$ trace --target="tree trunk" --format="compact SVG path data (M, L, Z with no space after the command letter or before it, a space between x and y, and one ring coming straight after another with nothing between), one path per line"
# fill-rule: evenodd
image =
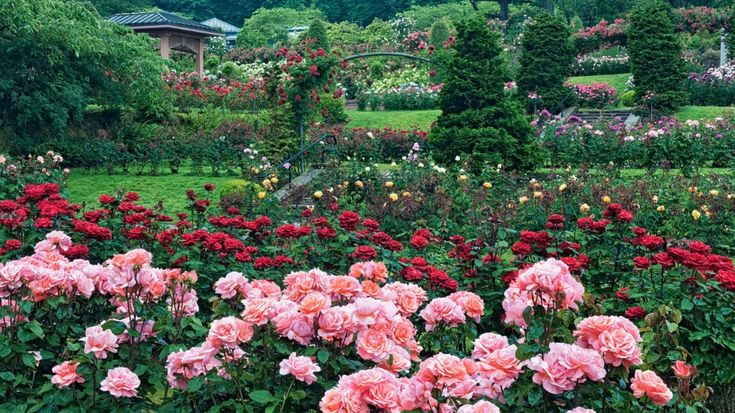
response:
M509 8L510 0L499 0L498 2L500 6L500 20L503 21L508 21L509 17Z

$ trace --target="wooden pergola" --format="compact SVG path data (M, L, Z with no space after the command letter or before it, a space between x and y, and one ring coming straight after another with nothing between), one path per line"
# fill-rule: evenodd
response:
M209 37L222 36L223 34L206 25L163 11L156 12L145 12L117 14L106 18L112 22L131 27L135 32L146 33L160 40L158 48L162 57L166 59L170 58L171 49L193 54L196 62L196 71L199 75L203 74L205 40Z

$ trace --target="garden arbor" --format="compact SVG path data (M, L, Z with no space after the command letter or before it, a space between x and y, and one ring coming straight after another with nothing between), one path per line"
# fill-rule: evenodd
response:
M216 36L222 36L221 32L217 31L206 25L163 11L157 12L144 12L117 14L106 18L110 21L130 27L137 33L145 33L160 39L158 48L163 59L169 59L171 49L195 55L196 72L203 75L204 51L206 38Z

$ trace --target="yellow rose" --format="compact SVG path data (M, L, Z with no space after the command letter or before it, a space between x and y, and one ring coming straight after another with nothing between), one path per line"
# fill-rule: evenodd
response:
M389 199L394 202L396 202L398 199L398 195L396 193L392 193L389 195Z
M539 191L534 191L533 193L533 197L539 199L543 197L543 193Z
M581 204L579 208L580 212L585 213L589 212L590 211L590 207L588 204L584 203L582 204Z
M271 181L267 178L262 181L262 186L266 188L270 187L271 185Z
M656 203L658 203L659 199L660 198L656 195L655 194L652 198L652 202L655 204Z
M714 189L712 190L709 191L709 192L711 196L717 196L719 195L719 191Z
M323 192L321 191L317 191L312 195L317 199L321 199L323 196Z
M527 202L528 202L529 198L526 196L521 196L519 199L519 203L524 204Z
M560 193L561 192L562 192L567 189L567 184L563 183L565 184L561 184L558 189Z
M694 220L699 220L701 216L701 213L697 210L693 210L691 214Z
M349 181L343 181L342 186L345 188L349 187Z
M730 200L735 199L735 194L729 194L728 193L727 198Z
M359 188L362 188L364 185L362 181L359 180L355 182L355 186Z
M697 187L695 186L690 186L689 188L688 186L688 191L691 193L697 192Z
M272 184L277 184L279 181L277 177L275 176L274 176L270 178Z
M258 198L260 199L264 199L266 196L266 192L262 191L258 192Z
M405 197L409 197L411 196L410 192L406 191L402 193L402 196Z
M385 187L388 188L392 188L394 185L395 184L391 181L387 181L386 183L385 181Z
M664 205L661 205L657 207L657 211L662 213L665 212L666 209Z
M483 188L486 189L490 189L492 188L492 184L489 182L484 182L483 184Z
M611 198L608 196L603 196L602 199L603 203L608 204L611 202Z

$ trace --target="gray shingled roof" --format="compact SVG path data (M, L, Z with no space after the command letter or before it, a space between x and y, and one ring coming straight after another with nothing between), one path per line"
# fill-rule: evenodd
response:
M154 12L143 12L118 14L106 17L106 19L119 24L134 27L143 27L150 26L167 25L207 32L214 34L220 33L211 27L176 15L165 11L158 11Z

